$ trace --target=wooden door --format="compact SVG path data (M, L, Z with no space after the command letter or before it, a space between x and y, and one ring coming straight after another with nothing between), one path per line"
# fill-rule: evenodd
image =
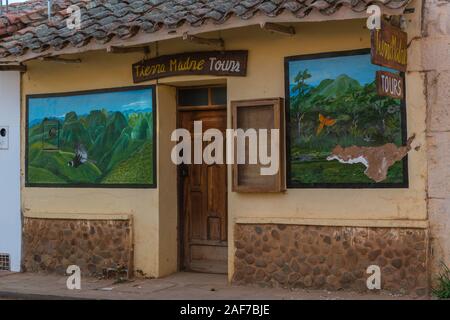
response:
M227 169L226 164L215 164L209 165L204 164L195 164L181 165L179 170L182 193L182 199L181 220L183 225L182 246L182 257L185 269L195 271L217 273L227 273ZM193 145L194 133L194 121L202 121L203 131L213 128L221 130L225 138L226 122L226 109L217 109L215 110L197 110L179 111L178 115L179 127L184 128L190 131ZM204 147L210 142L204 142ZM224 144L224 156L225 154L225 142Z

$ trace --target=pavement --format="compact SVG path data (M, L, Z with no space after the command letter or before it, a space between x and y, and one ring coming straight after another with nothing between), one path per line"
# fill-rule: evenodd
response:
M14 273L0 272L0 300L65 300L79 299L102 300L224 300L377 300L418 299L414 297L393 295L383 292L371 294L360 294L352 292L331 292L323 290L293 290L277 288L264 288L249 286L233 286L228 284L226 275L180 272L161 279L136 279L118 284L113 280L90 278L81 278L81 290L69 290L66 285L67 277L62 276L32 273Z

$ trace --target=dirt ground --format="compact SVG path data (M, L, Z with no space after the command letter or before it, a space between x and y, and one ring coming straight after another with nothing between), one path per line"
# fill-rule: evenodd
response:
M81 290L69 290L66 285L67 277L55 275L49 275L30 273L0 273L0 299L93 299L97 300L110 299L143 300L172 300L177 299L188 300L248 300L252 299L259 300L374 300L418 299L415 297L394 295L384 292L380 292L372 294L360 294L352 292L332 292L321 290L292 290L277 288L266 288L243 286L232 286L228 284L226 275L209 274L180 272L161 279L137 279L122 283L117 283L113 280L103 280L92 278L81 278Z

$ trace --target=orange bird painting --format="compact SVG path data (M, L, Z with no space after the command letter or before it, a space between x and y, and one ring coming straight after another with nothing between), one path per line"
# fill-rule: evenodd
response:
M316 132L316 135L318 135L321 133L325 126L332 126L336 123L336 119L329 118L319 113L319 125Z

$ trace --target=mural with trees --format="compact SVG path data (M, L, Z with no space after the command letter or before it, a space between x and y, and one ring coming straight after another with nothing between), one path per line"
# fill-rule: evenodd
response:
M364 173L366 167L361 164L350 165L326 160L335 146L378 146L390 143L400 146L405 142L404 122L404 105L398 100L377 95L375 80L375 72L381 68L370 63L370 54L363 52L291 57L286 59L286 66L288 102L288 124L290 147L288 151L290 179L289 183L293 186L310 186L368 184L375 184ZM406 177L405 162L400 161L389 169L387 179L382 183L395 185L404 183Z

